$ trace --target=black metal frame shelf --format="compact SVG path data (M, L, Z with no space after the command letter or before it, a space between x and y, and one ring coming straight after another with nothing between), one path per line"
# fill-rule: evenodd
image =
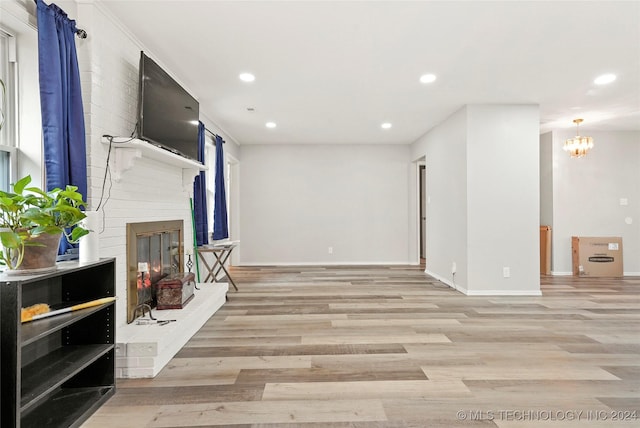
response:
M55 317L42 319L31 323L23 324L22 329L22 346L25 346L45 336L72 324L103 309L107 305L101 305L96 307L92 307L59 315Z
M84 388L62 389L58 390L46 403L38 407L38 411L30 412L23 417L21 428L66 427L74 428L81 426L88 416L94 412L115 393L115 386L107 386L103 387L94 387Z
M38 303L45 303L52 307L67 307L105 297L115 297L115 259L104 259L94 263L62 262L53 273L23 276L0 274L0 330L1 336L0 359L0 426L5 427L78 427L101 405L115 393L115 301L96 306L24 323L21 322L21 308Z

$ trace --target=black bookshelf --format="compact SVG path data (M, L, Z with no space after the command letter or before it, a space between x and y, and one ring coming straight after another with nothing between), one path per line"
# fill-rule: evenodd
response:
M0 361L1 394L0 409L0 427L78 427L109 398L115 393L115 301L105 304L25 323L20 320L21 308L38 303L48 303L53 310L106 297L113 297L115 292L115 259L104 259L95 263L59 262L54 272L38 275L0 274L0 328L1 338Z

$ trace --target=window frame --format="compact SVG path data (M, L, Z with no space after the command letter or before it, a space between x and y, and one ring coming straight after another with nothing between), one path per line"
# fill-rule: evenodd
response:
M3 106L5 119L2 129L0 131L0 151L4 153L8 153L9 159L9 169L8 174L0 178L0 183L4 183L9 184L17 181L17 173L18 167L17 163L18 155L17 145L18 131L18 109L16 36L3 27L0 27L0 42L3 45L2 54L0 58L0 78L2 78L5 86L5 97ZM11 190L7 188L3 190Z

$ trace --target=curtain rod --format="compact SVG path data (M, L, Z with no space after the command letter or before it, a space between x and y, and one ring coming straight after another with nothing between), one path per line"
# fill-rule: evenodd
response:
M215 133L211 131L205 126L205 131L212 135L214 137L218 137L222 138L223 137L221 137L217 134L215 134ZM226 143L223 138L222 142L225 143ZM214 140L214 144L215 146L215 142Z
M84 30L76 27L76 31L75 34L81 39L86 39L87 37L87 32ZM33 0L36 5L36 7L38 3L37 0Z

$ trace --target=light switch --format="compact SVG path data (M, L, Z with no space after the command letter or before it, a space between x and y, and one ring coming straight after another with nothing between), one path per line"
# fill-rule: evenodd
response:
M622 206L627 206L628 204L628 199L626 198L620 198L619 203Z

